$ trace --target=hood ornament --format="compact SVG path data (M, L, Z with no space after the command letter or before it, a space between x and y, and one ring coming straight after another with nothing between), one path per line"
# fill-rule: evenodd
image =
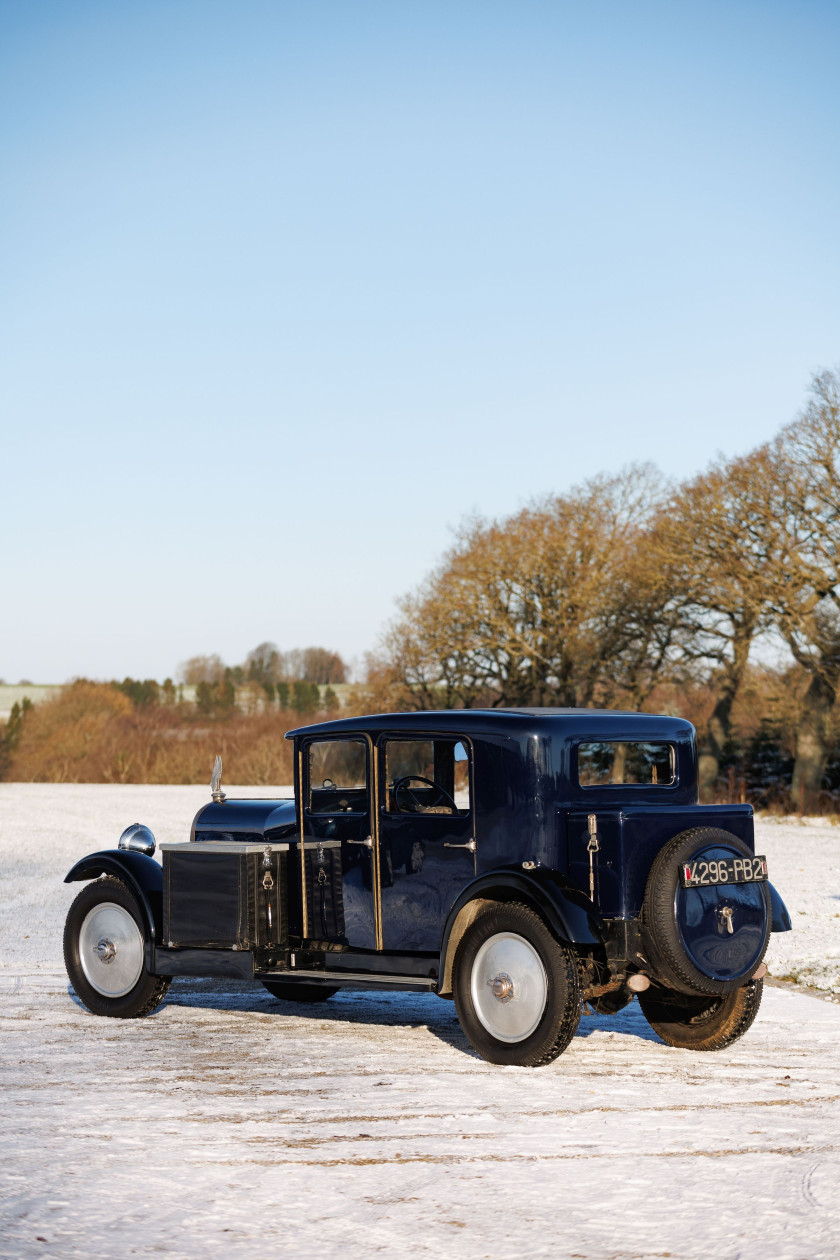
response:
M226 799L225 793L221 789L222 767L222 759L220 755L216 755L213 768L210 784L212 799L214 803L223 803Z

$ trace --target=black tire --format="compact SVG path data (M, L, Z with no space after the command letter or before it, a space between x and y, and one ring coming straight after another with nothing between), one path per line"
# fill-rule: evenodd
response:
M757 1014L762 998L763 981L753 981L721 997L706 995L692 996L653 987L639 995L639 1003L647 1021L666 1044L674 1047L702 1051L713 1051L725 1048L740 1038L751 1026Z
M453 994L459 1021L472 1047L485 1059L493 1064L537 1067L550 1063L568 1047L578 1026L581 1013L581 984L577 957L569 947L559 942L536 912L522 903L494 903L480 910L459 943L453 969Z
M719 885L689 893L693 896L714 893L716 897L751 897L762 910L752 913L764 918L760 926L751 926L744 967L728 977L709 975L698 967L688 956L686 946L682 939L675 909L681 889L680 867L706 849L721 847L745 857L753 857L752 851L741 839L721 829L704 827L691 829L676 836L662 848L655 858L648 877L642 911L642 918L657 977L668 987L680 992L721 995L740 989L760 965L769 943L772 915L769 893L765 884Z
M339 989L326 986L292 981L286 982L262 981L263 986L275 997L281 1000L302 1003L313 1003L324 1002L333 996Z
M122 880L112 876L105 876L85 885L69 908L64 931L64 956L67 973L77 997L95 1015L122 1018L137 1018L149 1014L159 1006L170 986L170 978L153 975L145 969L145 949L148 933L142 910L134 894Z

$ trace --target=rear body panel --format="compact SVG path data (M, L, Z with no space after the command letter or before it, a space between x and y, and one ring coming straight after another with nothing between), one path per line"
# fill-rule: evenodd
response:
M665 843L680 832L699 827L711 827L725 830L739 837L754 851L754 824L752 807L746 805L637 807L617 810L594 809L599 847L593 864L595 875L595 901L602 915L611 918L633 918L640 914L648 877L654 859ZM590 814L573 810L559 815L558 826L561 831L565 828L567 867L570 880L580 888L589 888L590 859L588 851Z

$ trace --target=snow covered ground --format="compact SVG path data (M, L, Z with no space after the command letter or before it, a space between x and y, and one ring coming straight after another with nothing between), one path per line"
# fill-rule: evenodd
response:
M770 876L790 911L794 931L772 936L767 960L771 975L827 992L840 1002L840 828L816 819L778 821L756 819L756 851L767 855Z
M710 1055L668 1049L650 1031L635 1004L613 1019L585 1017L569 1051L540 1071L491 1067L472 1055L450 1004L430 995L345 993L309 1010L277 1001L256 985L181 980L157 1014L138 1022L91 1017L69 994L61 960L61 925L76 888L60 882L71 861L95 848L112 846L128 821L145 821L161 839L183 839L206 788L0 784L0 1078L0 1257L269 1256L423 1255L464 1257L717 1258L728 1260L834 1260L840 1253L840 1006L815 996L840 996L840 828L794 823L758 823L758 843L798 930L772 941L771 973L795 977L815 993L770 986L754 1028L730 1050Z

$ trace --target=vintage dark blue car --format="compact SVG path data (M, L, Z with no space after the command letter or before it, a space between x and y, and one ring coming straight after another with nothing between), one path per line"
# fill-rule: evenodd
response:
M746 805L698 805L694 728L682 719L629 712L527 708L388 714L326 722L294 730L295 799L225 799L218 758L210 802L196 814L188 842L162 843L162 865L154 859L155 839L140 823L126 829L116 850L94 853L75 864L65 881L88 881L68 912L64 942L67 970L78 998L96 1014L124 1017L146 1015L161 1002L173 976L212 976L261 981L274 996L288 1001L323 1002L342 987L427 990L454 1001L463 1030L478 1053L493 1063L536 1066L550 1062L570 1044L585 1002L601 1013L616 1013L636 995L651 1026L669 1045L700 1050L722 1049L746 1032L758 1011L770 932L790 930L789 914L768 879L765 858L754 853L752 809Z

